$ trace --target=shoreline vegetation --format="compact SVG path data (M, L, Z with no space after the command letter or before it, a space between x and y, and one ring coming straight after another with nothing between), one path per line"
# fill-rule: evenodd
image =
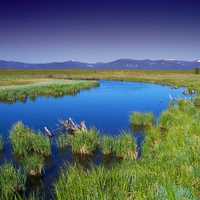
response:
M187 93L190 94L196 93L200 93L200 83L199 79L200 75L195 73L195 71L156 71L124 70L0 70L0 102L14 103L17 101L26 102L27 99L35 100L38 96L55 97L61 97L65 95L75 95L82 90L88 89L99 86L98 80L113 80L117 81L140 82L151 83L171 86L176 88L181 87L187 88ZM199 99L197 99L196 104L199 104Z
M38 96L53 97L61 97L67 95L75 95L81 91L82 90L86 90L94 87L98 87L99 83L96 81L84 81L78 80L80 81L64 80L47 79L45 80L35 79L33 83L29 84L21 85L21 83L26 83L24 82L19 82L19 85L13 85L5 86L0 86L0 102L14 103L18 101L22 102L26 102L27 99L35 100Z
M31 84L43 79L57 79L80 80L111 80L122 81L139 82L154 83L172 86L173 87L187 87L188 91L194 90L200 93L200 84L199 79L200 75L192 71L155 71L145 70L147 71L141 70L91 70L73 70L67 69L69 70L0 70L0 86L15 85L22 85L30 83Z
M119 136L113 137L106 135L101 135L96 129L90 129L85 132L78 132L73 135L63 134L59 135L56 139L56 145L59 151L71 151L73 155L79 154L79 160L86 156L92 158L89 167L85 167L79 162L75 162L69 163L65 166L60 166L61 169L58 177L53 185L52 195L55 200L98 199L133 199L140 200L145 199L154 200L167 199L180 200L185 199L190 200L195 200L200 198L200 160L199 156L200 148L200 99L198 96L193 100L181 100L170 105L169 109L162 114L159 122L155 123L154 116L150 113L133 113L130 117L130 124L133 129L131 133L125 132ZM28 180L32 177L37 177L41 179L42 175L45 176L46 159L52 156L52 144L51 139L35 132L19 122L13 126L10 136L13 157L16 159L17 164L11 164L13 160L9 160L0 166L0 199L20 199L41 199L37 193L29 194L26 187ZM100 80L102 79L111 80L149 82L170 85L174 87L187 87L190 93L194 90L198 93L200 90L200 85L199 76L193 72L178 72L172 71L168 72L154 71L94 71L64 70L62 71L9 71L0 71L0 83L5 87L12 86L13 82L20 85L24 85L26 81L31 81L40 79L58 79L95 80ZM144 136L144 141L141 147L141 156L138 160L138 148L134 133L134 127L142 130ZM103 160L97 164L92 160L96 154L103 154ZM4 155L4 141L0 137L0 150Z

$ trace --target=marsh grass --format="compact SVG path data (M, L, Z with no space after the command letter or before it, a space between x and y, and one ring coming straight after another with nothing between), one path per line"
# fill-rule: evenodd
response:
M150 127L154 125L155 125L155 118L153 114L151 113L145 113L135 112L131 114L130 118L130 122L133 128L135 127L138 128L145 128Z
M132 134L130 133L123 132L119 135L114 137L110 136L103 136L101 139L101 147L102 153L106 156L113 156L113 155L120 159L127 159L134 160L136 157L136 145Z
M101 137L101 142L100 144L102 153L105 155L110 156L108 155L112 156L114 154L115 138L116 137L108 136L104 135L104 136Z
M146 130L145 142L143 146L142 159L140 160L123 159L120 163L108 169L103 166L96 167L91 170L85 170L76 166L63 170L58 181L55 185L55 192L57 200L74 199L101 199L149 199L153 200L168 199L173 199L180 200L185 199L190 200L199 199L199 189L200 185L199 176L199 170L200 160L199 156L200 148L200 110L194 110L194 106L187 102L179 102L167 111L166 124L167 130L163 133L160 129L160 124L156 127L151 127ZM101 141L102 150L105 154L116 151L118 142L117 140L121 141L123 148L119 147L120 156L125 153L127 155L130 137L123 139L119 139L121 136L115 137L104 136ZM133 149L132 144L130 149Z
M164 140L165 135L163 135L160 129L156 127L151 127L151 128L145 131L146 135L145 140L142 147L142 158L144 159L148 159L150 160L155 159L156 155L154 154L157 152L157 148L159 148L159 146L162 140Z
M114 143L113 150L115 154L118 158L127 159L133 160L136 159L136 145L132 134L130 133L123 132L122 134L116 137Z
M0 199L5 200L17 199L19 198L21 193L24 192L25 189L26 177L22 170L18 169L16 169L13 165L8 163L9 164L5 164L0 167Z
M13 149L15 155L21 157L25 156L28 154L32 154L34 153L45 157L49 157L51 154L51 146L50 142L48 138L38 133L32 132L34 131L30 129L25 126L22 122L18 122L12 128L10 137Z
M87 155L93 154L97 149L99 146L99 133L95 129L91 129L87 131L79 131L77 132L73 135L67 135L67 143L71 146L73 154L74 153L84 155L84 154Z
M45 161L43 157L36 155L27 155L21 162L21 164L26 172L29 176L41 176L44 170Z
M121 166L117 166L109 170L102 166L93 169L89 171L86 171L76 166L72 167L68 170L63 170L58 181L55 185L55 189L56 199L61 200L73 199L71 200L79 199L118 199L116 200L125 199L146 199L144 198L138 198L137 193L139 193L140 185L142 182L142 172L136 169L134 171L135 164L127 166L122 164L119 165ZM149 189L149 193L147 194L150 198L150 190L153 194L149 186L143 189L144 193ZM146 183L148 183L148 180L146 176Z
M55 81L50 81L45 83L37 84L24 85L16 86L12 86L1 88L0 86L0 101L4 102L13 103L17 101L25 102L28 98L33 99L37 99L35 98L39 96L52 97L61 97L65 95L75 95L81 91L81 90L85 90L90 89L90 88L99 86L99 83L94 81L84 81L70 82L63 80L56 81L54 80Z
M171 127L172 122L173 123L172 121L174 120L174 116L175 112L171 110L169 111L170 110L163 112L160 118L160 122L159 125L161 129L166 130Z

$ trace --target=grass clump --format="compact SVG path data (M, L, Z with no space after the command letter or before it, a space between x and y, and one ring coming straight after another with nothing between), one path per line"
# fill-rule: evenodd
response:
M136 145L133 137L131 133L125 133L125 132L120 135L115 137L109 136L103 136L101 140L101 148L104 155L114 155L118 158L133 160L136 158Z
M200 95L196 97L195 97L194 101L194 105L198 107L200 107Z
M0 152L2 152L4 148L4 142L2 136L0 136Z
M145 113L135 112L131 114L130 118L130 122L132 126L138 128L136 127L146 128L154 125L155 123L155 119L153 114L151 113Z
M101 140L101 149L103 154L106 155L110 155L114 154L115 138L110 136L106 136L106 135L102 137Z
M21 195L19 194L25 190L26 177L22 171L20 170L15 169L15 167L11 164L4 164L4 165L0 167L0 199L5 200L16 199Z
M13 127L11 131L11 136L10 136L13 149L13 150L15 154L16 155L20 157L26 156L28 154L32 154L34 153L42 156L47 157L51 155L51 146L50 142L48 138L38 133L38 134L34 132L30 129L24 126L25 125L21 122L17 122Z
M27 156L23 159L21 163L24 169L27 173L28 175L33 176L41 176L43 171L45 162L44 163L44 158L40 156L36 155L30 155L32 156Z
M45 159L51 155L51 146L49 138L46 137L38 133L38 134L34 132L30 129L24 126L23 122L18 122L17 124L13 126L10 137L14 153L19 159L18 160L23 167L29 176L41 176L44 168L45 163Z
M173 114L171 112L167 111L165 112L163 112L161 116L159 125L161 129L165 130L169 128L171 126Z
M115 154L118 158L128 159L132 160L136 159L136 146L135 142L131 133L124 133L118 136L117 136L114 142L113 150Z
M97 131L93 129L86 131L79 131L74 134L76 135L68 135L67 138L68 144L72 147L72 151L73 153L82 154L93 154L95 152L99 145L99 135Z

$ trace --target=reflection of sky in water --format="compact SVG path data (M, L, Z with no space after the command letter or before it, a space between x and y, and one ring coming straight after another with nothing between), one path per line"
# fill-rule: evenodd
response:
M101 81L101 87L85 91L75 96L67 96L60 98L48 98L40 97L35 102L29 101L24 104L22 103L18 103L10 105L1 103L0 106L0 132L3 134L7 134L13 123L20 120L29 126L35 129L40 129L42 130L45 125L51 129L55 129L59 119L63 119L71 117L78 122L85 119L87 125L96 127L105 133L117 134L120 130L129 129L129 116L133 111L144 112L153 112L158 118L162 111L167 109L169 102L169 95L175 98L184 98L183 93L184 89L173 89L167 86L163 86L159 85L142 83L132 83L108 81Z

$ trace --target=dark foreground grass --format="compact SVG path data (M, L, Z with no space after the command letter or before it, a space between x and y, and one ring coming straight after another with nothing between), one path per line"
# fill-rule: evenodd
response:
M22 170L18 169L18 170L11 164L5 164L0 167L0 199L4 200L21 199L21 195L25 190L26 176L23 172Z

